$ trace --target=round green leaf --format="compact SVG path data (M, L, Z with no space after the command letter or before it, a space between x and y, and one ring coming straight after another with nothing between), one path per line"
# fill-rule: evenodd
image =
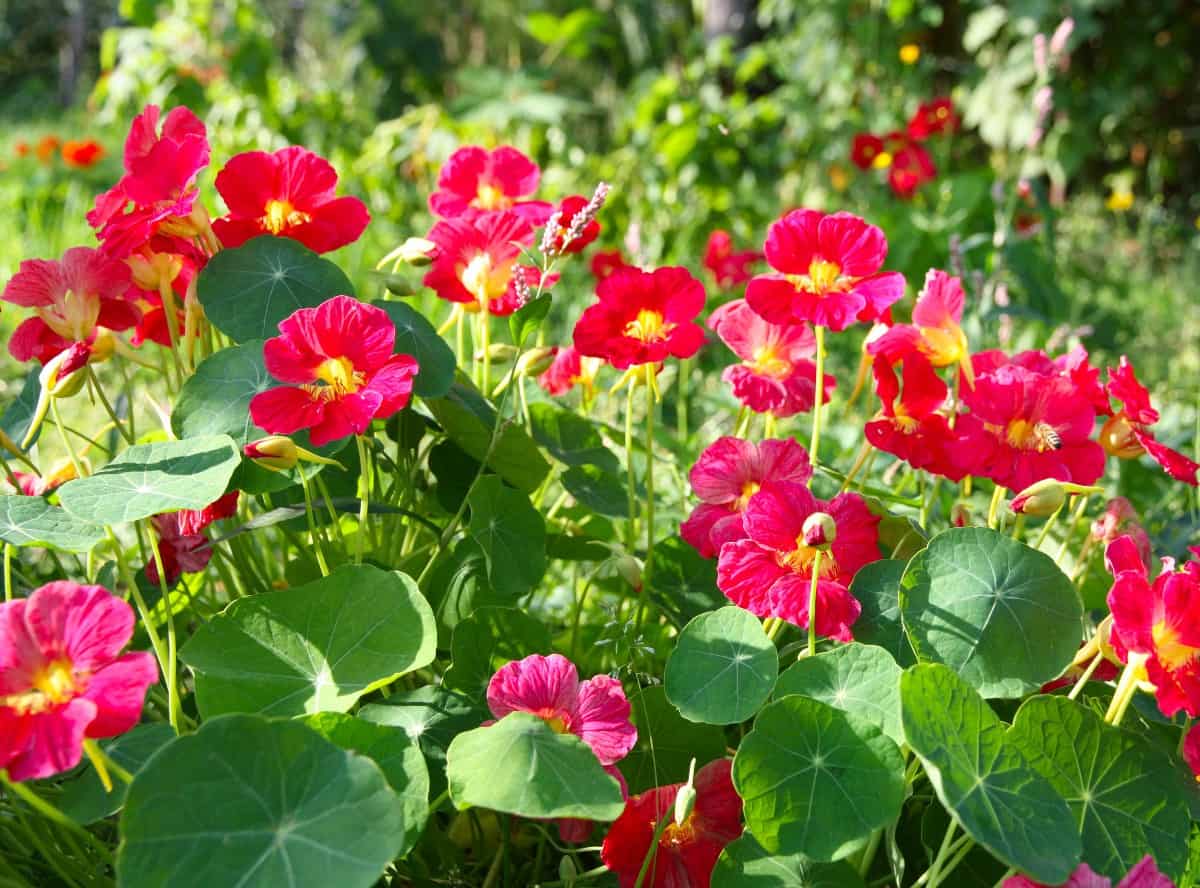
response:
M615 819L624 807L618 782L606 773L589 746L572 734L557 734L542 718L523 712L513 712L489 727L482 727L460 734L451 742L447 754L447 774L451 799L459 809L475 806L526 817L550 818L567 817L607 821Z
M637 744L619 764L632 793L636 794L657 786L686 781L691 760L695 757L698 766L726 755L726 743L723 729L718 727L685 720L668 701L661 684L644 688L630 696L631 718L638 731Z
M774 854L801 854L816 861L830 861L845 856L874 831L898 817L904 798L904 761L896 744L868 721L809 698L790 695L765 706L756 719L755 727L743 740L734 759L733 781L743 801L746 824L764 848Z
M337 266L291 238L259 236L238 247L221 251L209 261L198 277L197 294L207 318L215 327L238 343L256 339L265 339L278 335L278 324L299 309L315 307L336 295L354 295L353 285Z
M865 883L855 870L844 861L829 863L816 863L799 854L773 855L766 851L748 831L725 847L717 861L711 877L711 888L863 888Z
M447 393L453 384L456 366L456 359L453 351L428 320L407 303L395 301L379 301L371 304L387 312L396 330L395 351L401 354L408 354L417 360L419 371L414 380L413 392L423 398L441 397Z
M517 609L498 607L482 607L457 625L454 631L451 646L451 665L444 675L443 682L446 687L462 691L473 698L482 700L492 676L504 662L520 659L531 654L551 654L552 648L549 630L543 621Z
M774 691L776 697L797 694L818 700L837 709L858 715L873 723L899 744L904 742L900 721L899 682L901 670L885 649L874 646L852 643L838 646L817 656L803 658L780 675Z
M90 824L117 812L124 804L128 786L123 780L113 778L111 791L106 790L90 761L86 759L79 774L62 784L62 793L57 802L59 809L79 823ZM140 724L119 737L99 741L105 753L131 774L136 774L149 758L176 736L174 730L166 723Z
M272 715L293 716L323 711L345 712L363 695L433 661L437 639L432 612L409 576L366 565L343 565L327 577L300 587L274 591L238 600L198 630L179 655L195 674L197 703L204 718L228 712L260 712Z
M900 666L906 667L915 663L915 655L904 631L899 604L899 587L907 562L886 559L867 564L856 573L850 587L851 594L861 603L862 611L852 628L855 640L864 644L880 646L888 651Z
M42 368L35 365L27 372L18 397L8 404L0 415L0 430L19 448L29 434L37 414L37 407L41 393L40 373ZM37 439L39 433L35 433L30 442L31 446Z
M241 455L233 440L225 434L134 445L90 477L72 480L58 489L62 506L75 517L97 525L112 525L144 519L157 514L187 509L203 509L225 493L234 471L241 461Z
M1187 848L1180 838L1188 833L1190 818L1182 783L1171 760L1139 735L1105 724L1098 714L1064 697L1036 696L1026 701L1018 711L1008 737L1067 802L1080 828L1084 860L1097 872L1117 882L1147 854L1153 856L1160 871L1178 882L1188 863Z
M541 514L533 508L525 494L506 486L499 477L490 476L481 478L468 498L471 511L467 532L484 553L489 580L497 593L515 598L533 589L545 574L545 526Z
M0 497L0 540L18 547L29 546L41 546L72 552L88 552L106 535L103 527L80 520L59 507L53 506L40 497L14 495Z
M751 717L767 699L778 675L778 653L756 617L741 608L730 606L696 617L681 632L666 664L664 682L667 698L687 720L719 725L739 723Z
M1002 534L985 528L954 528L941 533L910 561L901 581L900 604L905 628L918 660L945 663L986 697L1020 697L1059 675L1071 662L1079 645L1081 607L1072 583L1050 557Z
M249 404L254 396L277 385L263 365L263 341L253 340L215 353L202 361L180 390L171 417L172 430L181 438L218 434L229 435L240 447L267 434L250 419Z
M1041 882L1058 885L1065 881L1080 861L1081 849L1076 822L1063 799L1047 779L1033 769L1016 745L1006 739L1004 726L978 693L951 669L939 664L922 664L908 669L900 679L902 724L907 743L920 758L934 790L945 807L972 838L1004 862Z
M256 885L286 888L370 888L397 854L404 840L403 808L374 761L339 748L302 724L235 714L206 722L197 733L178 738L154 755L133 780L120 823L121 842L117 860L118 882L126 888Z

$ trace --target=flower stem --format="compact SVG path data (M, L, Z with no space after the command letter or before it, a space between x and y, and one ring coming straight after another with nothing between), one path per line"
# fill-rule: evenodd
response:
M1071 700L1076 699L1079 694L1090 679L1104 658L1103 651L1098 651L1066 697Z
M991 529L996 529L999 508L1004 498L1004 488L996 484L991 500L988 511L987 520L987 526Z
M648 563L653 550L655 529L654 464L654 442L655 392L655 364L645 364L646 409L645 425L646 433L646 465L645 472L646 506L645 514L647 538L647 550L646 559Z
M480 322L482 359L481 380L480 388L486 398L491 389L490 382L491 358L490 354L491 336L491 317L486 305L482 307Z
M1111 702L1104 718L1105 722L1114 725L1119 725L1136 693L1139 679L1138 673L1142 670L1147 655L1130 652L1128 656L1128 661L1120 677Z
M82 835L88 843L104 860L111 862L112 858L109 849L97 840L92 834L30 788L21 782L11 780L5 770L0 769L0 783L6 791L26 802L33 810L47 819L69 830L74 834Z
M11 544L6 542L4 545L3 560L3 573L5 602L13 601L12 565L13 553L14 548Z
M1068 527L1062 544L1055 558L1056 562L1061 561L1068 550L1071 540L1075 533L1084 511L1086 507L1087 496L1080 496L1071 516L1071 522ZM1081 552L1080 563L1084 560Z
M659 843L666 828L673 820L673 810L669 807L661 816L656 826L655 831L633 888L642 888L659 848Z
M66 450L77 478L85 478L86 474L67 437L58 407L56 398L51 397L50 404L51 413L62 444Z
M1050 531L1055 524L1064 507L1065 501L1052 513L1043 526L1032 548L1039 549Z
M358 537L356 543L356 551L355 564L361 564L363 559L365 547L369 509L370 483L370 478L368 456L363 435L356 435L355 438L359 457L361 490L358 520Z
M89 363L86 367L89 385L100 401L102 406L112 421L114 426L119 432L128 444L132 445L134 441L133 436L118 417L114 409L102 388L99 379L92 367Z
M113 759L100 745L96 740L88 738L83 741L83 750L88 757L96 771L106 792L112 792L112 784L109 773L115 774L123 782L127 784L132 783L133 775Z
M323 549L321 535L318 531L314 514L313 500L308 479L301 468L299 473L306 509L307 522L319 568L323 577L329 576L329 569Z
M637 536L637 524L638 506L636 488L636 473L634 460L633 435L633 412L635 396L635 387L630 380L627 394L625 422L625 446L626 452L629 514L626 536L626 547L629 553L633 554L636 548Z
M808 608L808 635L807 656L814 656L816 652L816 617L821 561L824 553L818 548L813 557Z
M864 440L859 452L850 470L844 479L840 491L843 493L849 490L851 484L856 476L862 469L870 455L874 452L873 448L869 441Z
M173 612L166 574L155 530L152 526L147 528L150 545L158 575L166 615L167 643L166 679L168 695L168 710L170 725L178 732L179 708L179 699L177 683L177 642Z
M813 415L812 434L810 448L810 460L815 465L819 463L819 447L821 431L821 419L824 394L824 363L825 359L824 336L824 327L820 325L815 325L814 330L815 335L816 359L815 397L813 409Z

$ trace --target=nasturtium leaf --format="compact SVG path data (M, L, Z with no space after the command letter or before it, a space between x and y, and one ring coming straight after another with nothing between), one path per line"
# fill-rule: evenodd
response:
M531 432L534 438L555 459L566 466L591 466L613 475L619 475L622 469L616 455L606 446L596 425L578 413L547 403L530 404Z
M179 655L195 674L197 703L204 718L228 712L259 712L270 715L293 716L323 711L343 712L349 709L361 696L431 662L435 654L436 633L432 611L409 576L368 565L342 565L329 576L300 587L269 592L236 601L198 630Z
M241 461L241 455L233 440L224 434L134 445L91 476L70 481L58 490L62 507L80 520L100 525L112 525L143 519L161 513L189 509L203 509L225 493L231 477Z
M451 638L453 630L477 609L489 605L502 607L512 603L508 597L499 595L492 589L487 576L487 562L482 551L476 542L468 537L461 537L452 548L440 554L425 581L423 591L435 613L440 638Z
M31 428L37 413L37 405L41 394L40 367L35 365L27 373L18 397L8 404L0 415L0 429L15 446L21 447ZM29 443L37 441L37 433Z
M727 604L728 600L718 589L716 583L716 560L703 558L677 535L657 542L645 567L644 578L646 593L676 627L681 628L695 616Z
M940 801L969 835L1002 861L1041 882L1058 885L1065 881L1080 860L1081 850L1077 822L1055 787L1031 766L1016 744L1007 739L1005 726L975 689L948 667L940 664L921 664L905 670L900 679L902 723L906 742L920 759Z
M436 797L446 790L445 765L446 749L457 734L477 727L491 715L487 710L462 695L438 686L424 686L414 690L390 694L385 702L365 705L358 711L357 717L369 722L401 729L420 746L429 771L430 795Z
M209 261L198 277L197 295L206 317L215 327L238 343L256 339L267 339L278 335L278 324L299 309L315 307L337 295L354 295L353 285L340 268L293 239L283 237L259 236L238 247L221 251Z
M666 663L664 685L667 698L687 720L719 725L739 723L751 717L767 699L778 675L778 652L756 617L741 608L730 606L693 618L682 630Z
M254 425L249 412L249 404L254 396L277 385L266 369L263 359L263 341L253 340L214 353L199 364L194 373L184 383L177 397L171 417L172 429L179 438L218 434L229 435L239 447L266 435L265 431Z
M686 721L668 701L662 685L644 687L630 697L631 718L638 731L637 744L619 764L633 795L657 786L681 782L687 779L691 759L696 758L697 768L726 755L725 733L720 727Z
M405 841L399 853L402 857L415 845L424 829L429 813L429 773L419 745L404 729L372 723L343 713L322 712L305 717L302 722L341 748L368 757L378 765L391 788L400 797L404 814Z
M1020 707L1007 737L1022 751L1034 769L1041 773L1066 800L1080 828L1084 859L1095 871L1117 882L1147 854L1152 855L1160 871L1177 881L1187 866L1187 848L1180 838L1187 833L1190 821L1187 799L1173 762L1142 736L1105 724L1099 715L1063 696L1034 696Z
M953 528L938 535L911 560L902 578L899 596L904 626L919 661L943 662L986 697L1020 697L1060 674L1071 662L1079 646L1081 607L1072 583L1050 557L1000 533L984 528Z
M564 488L578 502L599 514L615 517L627 517L629 513L628 489L624 480L617 475L609 473L595 466L573 466L566 469L559 477Z
M120 827L121 842L116 865L119 884L131 888L169 885L173 888L266 885L284 888L370 888L403 847L405 826L402 806L379 767L371 759L341 749L303 724L245 715L232 715L205 722L195 734L182 736L165 746L139 771L129 789Z
M900 717L899 684L901 670L887 651L879 647L854 643L849 643L798 661L779 676L774 692L776 697L795 694L813 698L843 711L857 715L873 723L899 744L903 742Z
M850 586L851 594L860 602L862 611L852 627L855 641L885 648L900 666L906 667L915 663L916 659L904 630L899 603L899 585L906 566L906 561L885 559L867 564L857 571Z
M508 323L513 342L516 346L528 345L527 339L538 330L548 315L552 304L552 299L549 294L545 294L534 299L509 316Z
M765 850L778 854L802 854L816 861L831 861L847 855L863 839L898 817L904 798L904 761L896 744L868 721L809 698L794 695L781 698L761 709L752 731L742 740L733 763L733 782L744 803L745 823Z
M62 784L62 792L56 803L60 810L77 822L86 825L102 819L120 810L125 801L128 784L112 775L112 792L106 790L93 766L85 757L80 773ZM98 741L105 752L119 765L132 774L136 774L152 755L176 736L174 730L165 722L137 725L128 732L111 739Z
M103 527L82 520L36 496L0 496L0 540L17 547L42 546L72 552L88 552L106 535Z
M624 807L618 782L605 771L589 746L571 733L556 733L543 719L525 712L512 712L490 726L477 728L454 737L447 752L447 775L451 799L457 808L480 807L521 816L543 818L571 817L607 821L615 819Z
M489 476L481 478L468 498L471 513L468 525L469 536L478 544L485 556L488 574L492 586L497 593L515 598L528 592L539 583L545 572L545 525L541 514L535 510L524 493L505 486L500 477Z
M551 467L540 454L534 441L521 426L506 421L498 433L495 445L489 448L497 418L495 410L478 392L460 377L443 397L426 399L423 403L448 437L475 460L481 462L486 458L488 466L510 484L527 493L531 493L543 482Z
M852 866L843 861L828 863L813 862L800 854L770 854L758 843L750 832L745 833L724 848L711 875L711 888L864 888L865 883Z
M397 353L410 355L418 361L419 371L413 382L413 393L423 398L441 397L449 391L454 381L456 359L453 351L428 320L407 303L396 301L380 301L373 304L387 313L396 330L395 349Z
M496 669L505 662L519 659L532 654L551 654L552 648L549 630L543 621L520 610L501 607L481 607L455 627L451 647L451 663L442 680L446 687L461 691L475 699L483 700L489 682Z

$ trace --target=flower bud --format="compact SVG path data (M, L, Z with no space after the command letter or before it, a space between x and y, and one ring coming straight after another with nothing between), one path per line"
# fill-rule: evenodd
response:
M953 505L951 512L951 522L953 527L967 527L972 525L972 516L969 507L964 503L959 502Z
M693 812L698 794L694 787L695 765L695 757L690 762L688 781L678 790L675 801L674 814L674 821L677 826L682 826Z
M578 876L578 871L572 859L569 855L564 855L560 860L558 867L559 880L568 888L574 885Z
M87 363L101 363L111 358L116 348L116 337L108 328L99 327L91 345L91 354Z
M436 256L438 249L437 244L424 238L410 237L396 250L396 260L415 267L422 267L430 264Z
M1106 420L1099 434L1099 443L1109 455L1124 459L1133 459L1144 453L1144 449L1135 434L1132 425L1124 415L1120 413Z
M615 572L636 591L642 590L643 576L642 567L636 558L628 554L623 554L615 560Z
M538 347L525 352L517 362L517 369L518 375L526 377L535 377L541 375L552 365L557 352L555 347Z
M1011 501L1010 508L1013 513L1041 517L1048 517L1061 509L1066 499L1066 492L1061 482L1048 478L1034 483L1023 490Z
M299 461L299 448L290 438L280 435L272 435L247 444L243 450L244 456L253 460L258 464L266 468L278 471L285 471L294 468Z
M518 354L518 350L515 346L503 343L494 343L488 347L487 354L491 363L496 364L508 363ZM474 358L477 361L482 361L484 356L484 351L482 349L475 351Z
M802 528L803 543L813 549L827 550L837 538L837 525L832 516L824 512L814 512L805 519Z

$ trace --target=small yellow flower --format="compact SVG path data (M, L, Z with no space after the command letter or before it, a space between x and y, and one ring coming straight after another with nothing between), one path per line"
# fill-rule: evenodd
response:
M920 47L916 44L909 43L900 47L899 52L899 57L902 63L906 65L913 65L919 60L921 53Z
M1117 190L1112 192L1106 200L1105 205L1107 209L1113 212L1125 212L1132 208L1134 201L1134 195L1129 190Z
M831 185L835 191L842 192L846 190L849 180L846 172L840 165L834 164L829 167L828 174Z
M893 159L892 155L886 151L882 151L872 159L872 167L880 170L889 168L892 165Z

